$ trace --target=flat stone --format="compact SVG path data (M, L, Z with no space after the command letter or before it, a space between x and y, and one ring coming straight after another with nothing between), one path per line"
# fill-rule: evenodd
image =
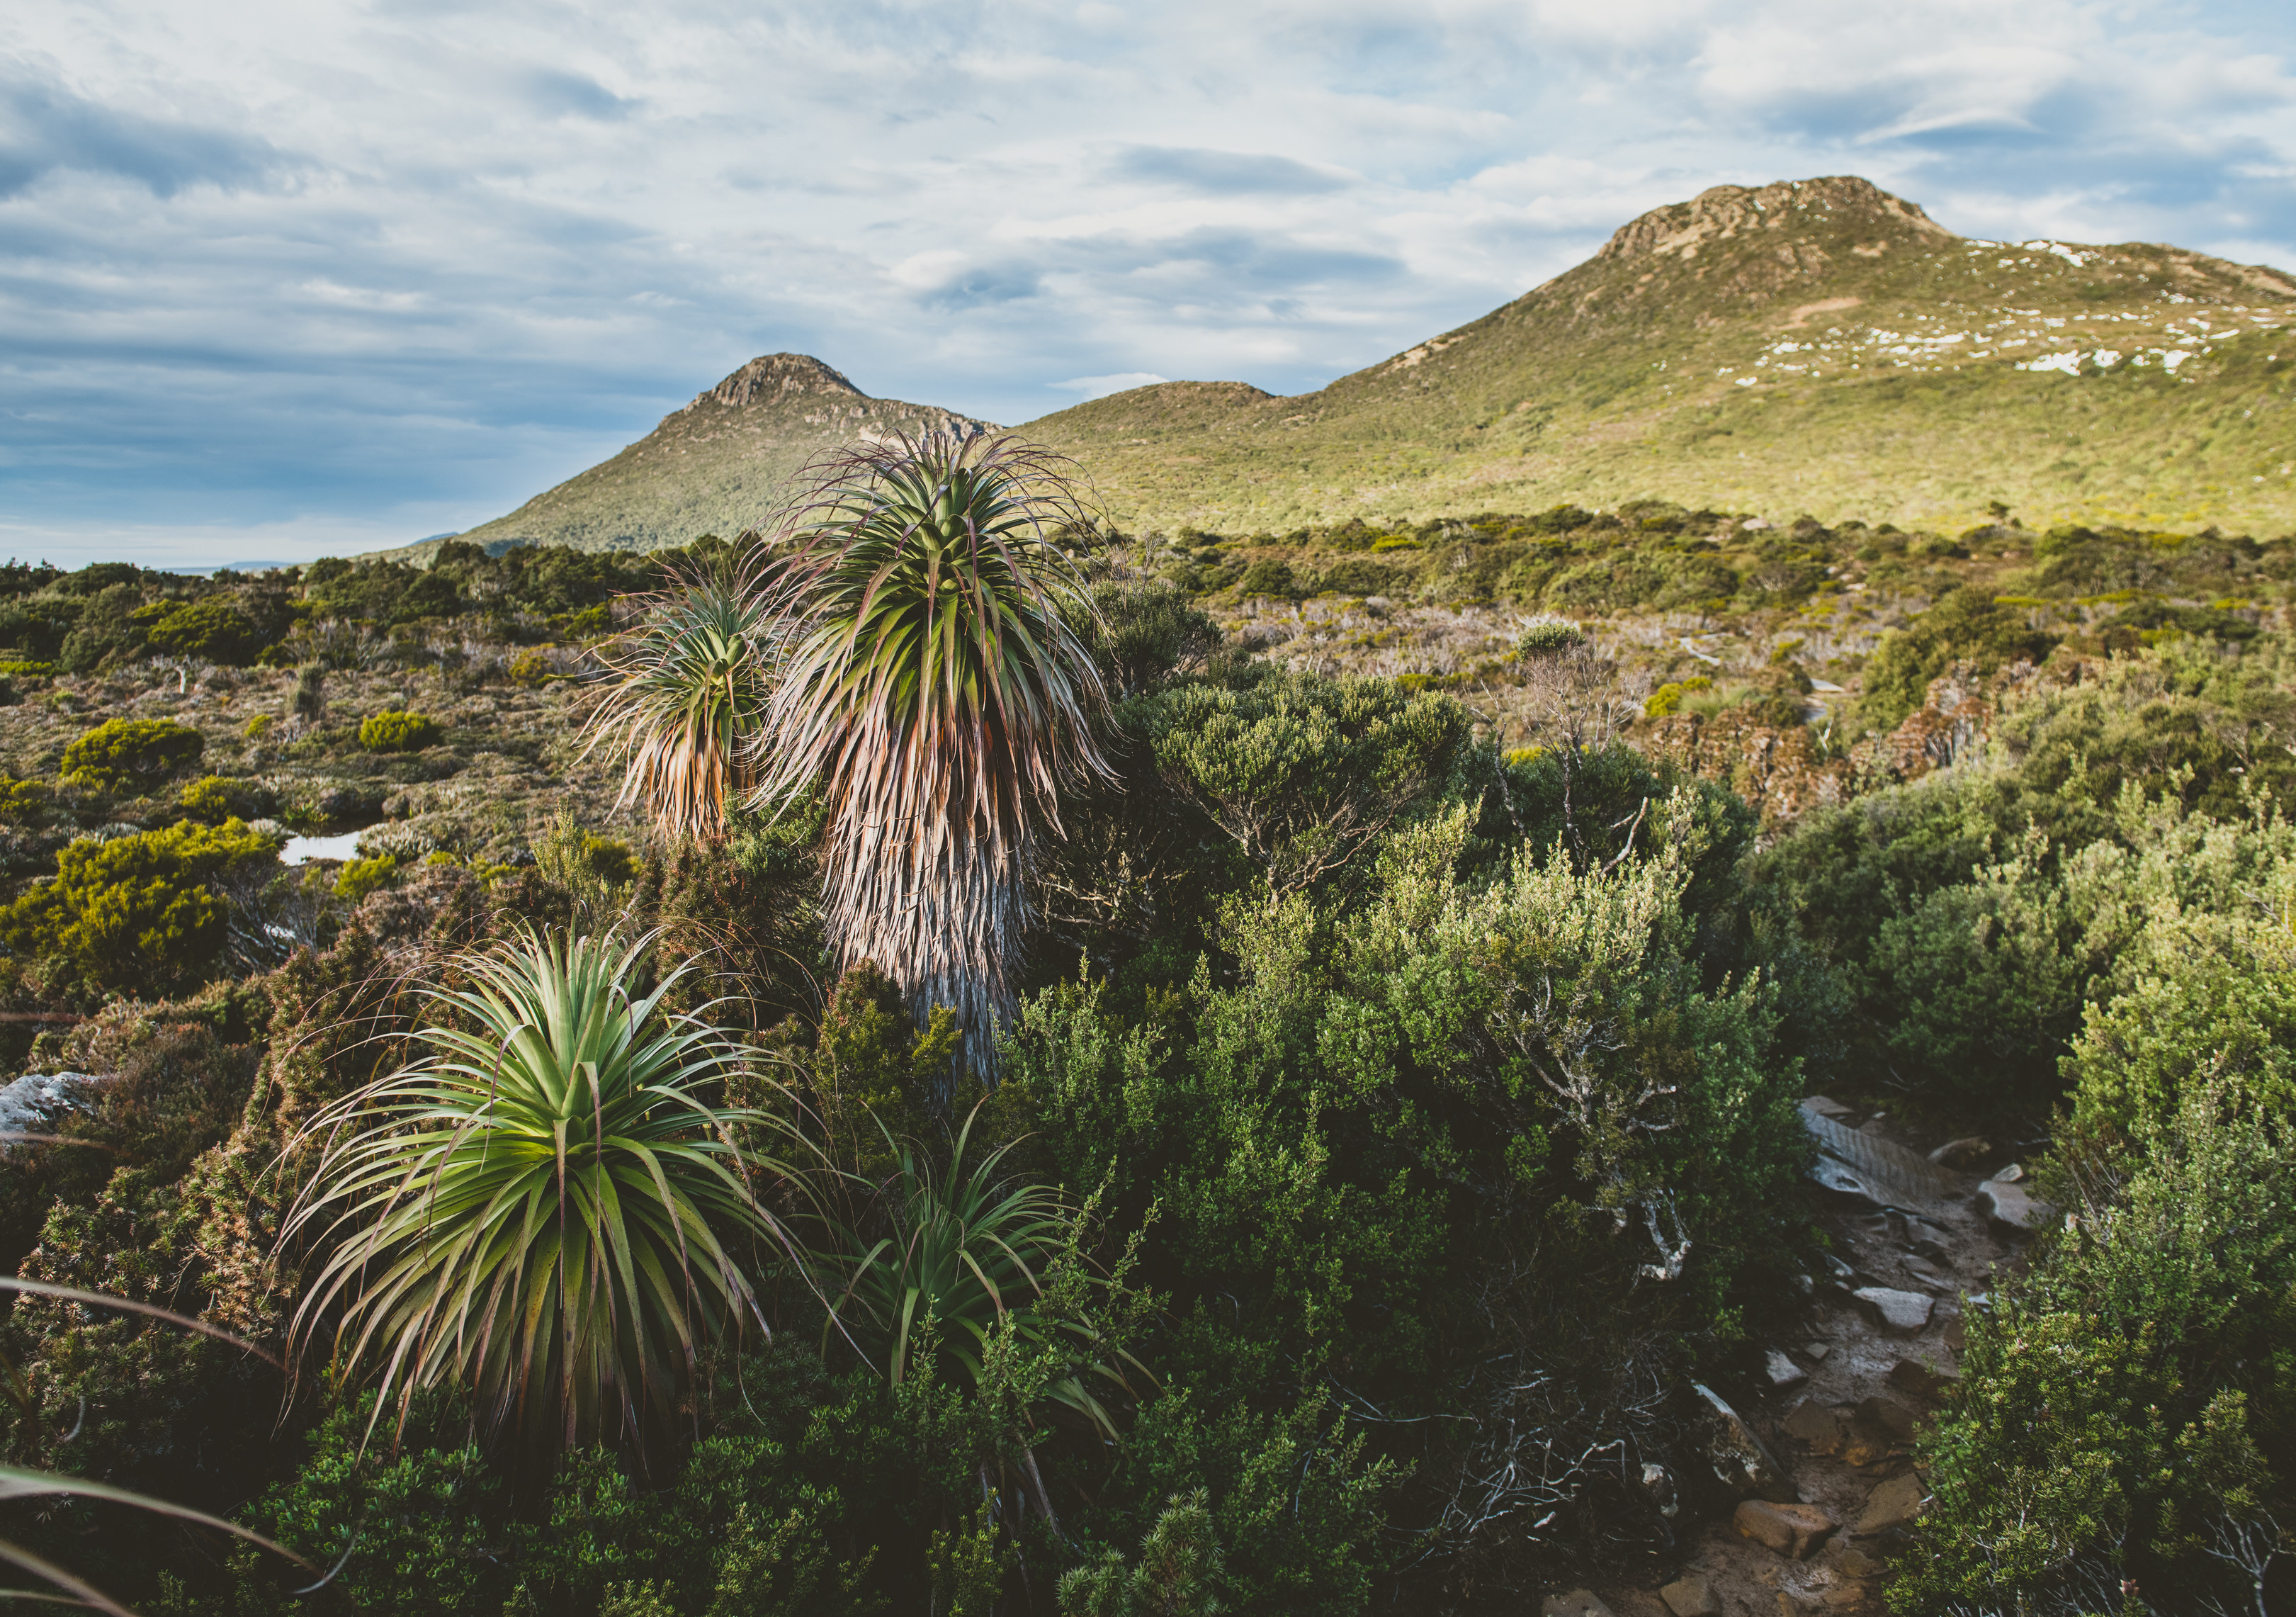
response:
M1857 1406L1848 1423L1841 1457L1847 1465L1861 1468L1902 1454L1914 1433L1915 1420L1911 1412L1888 1399L1870 1397Z
M1540 1607L1540 1617L1615 1617L1610 1607L1590 1591L1581 1588L1563 1594L1546 1596Z
M1885 1481L1874 1487L1853 1529L1860 1535L1878 1534L1911 1523L1919 1513L1926 1497L1918 1474L1909 1473Z
M1692 1573L1659 1589L1660 1597L1675 1617L1723 1617L1724 1609L1709 1580L1702 1574Z
M2033 1196L2020 1184L2005 1181L1990 1181L1980 1187L1977 1197L1978 1210L1992 1227L2003 1232L2027 1235L2055 1219L2056 1209Z
M1821 1362L1832 1352L1832 1344L1821 1342L1814 1342L1805 1344L1802 1350L1804 1355L1816 1362Z
M1835 1564L1837 1571L1845 1577L1855 1580L1864 1580L1877 1575L1885 1570L1885 1564L1866 1555L1861 1550L1852 1547L1845 1552Z
M1988 1183L2011 1184L2021 1182L2026 1177L2021 1164L2011 1162L1989 1177Z
M1729 1491L1741 1498L1750 1495L1774 1501L1792 1501L1799 1496L1790 1473L1728 1403L1702 1383L1692 1385L1700 1406L1697 1428L1702 1452L1715 1478Z
M1912 1257L1906 1260L1906 1269L1917 1282L1948 1294L1958 1290L1958 1283L1953 1276L1939 1269L1927 1260L1918 1257Z
M1852 1294L1882 1329L1892 1334L1911 1336L1918 1334L1929 1325L1935 1301L1927 1294L1880 1286L1867 1286L1857 1289Z
M1836 1528L1834 1518L1816 1506L1756 1499L1742 1500L1733 1514L1733 1527L1742 1536L1760 1544L1790 1559L1802 1560Z
M1928 1160L1942 1167L1961 1170L1973 1170L1983 1160L1993 1155L1996 1148L1991 1141L1981 1137L1969 1137L1950 1141L1928 1153Z
M1808 1372L1801 1369L1785 1352L1774 1349L1767 1351L1765 1370L1773 1390L1790 1387L1808 1380Z
M1915 1414L1893 1399L1874 1396L1859 1401L1853 1414L1853 1421L1866 1424L1900 1441L1910 1441L1920 1423Z
M1941 1371L1916 1359L1899 1358L1885 1378L1889 1385L1926 1399L1941 1399L1959 1387L1959 1377L1949 1371Z
M1805 1445L1815 1454L1832 1455L1841 1449L1843 1438L1841 1422L1831 1408L1813 1399L1804 1398L1787 1416L1779 1428L1784 1435Z
M1803 1108L1824 1117L1837 1119L1854 1114L1853 1107L1824 1096L1807 1096L1800 1103Z

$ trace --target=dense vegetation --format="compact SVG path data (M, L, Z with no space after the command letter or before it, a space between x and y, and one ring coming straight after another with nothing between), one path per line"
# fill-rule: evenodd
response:
M1033 538L1012 498L1041 469L1021 464L929 572L878 588L840 564L889 538L827 506L791 565L713 542L647 558L447 545L427 571L376 562L201 581L112 567L11 571L1 995L20 1071L101 1075L38 1109L0 1170L0 1235L20 1275L190 1314L289 1363L151 1317L26 1294L6 1321L10 1462L224 1510L310 1564L84 1497L9 1502L0 1536L152 1611L646 1613L1513 1611L1562 1579L1663 1564L1725 1499L1700 1459L1691 1385L1745 1386L1828 1271L1798 1101L1818 1088L2022 1141L2066 1222L1970 1318L1962 1391L1923 1440L1932 1506L1893 1549L1892 1598L1905 1613L2240 1609L2296 1505L2296 1231L2287 1135L2296 1089L2295 663L2286 542L1988 525L1955 538L1651 505L1266 535ZM991 694L1005 750L909 743L947 718L904 685L912 645ZM957 903L958 848L1002 836L1011 872ZM358 857L281 865L287 835L349 832ZM860 850L914 860L900 884L838 884ZM811 752L744 753L757 734L816 735Z

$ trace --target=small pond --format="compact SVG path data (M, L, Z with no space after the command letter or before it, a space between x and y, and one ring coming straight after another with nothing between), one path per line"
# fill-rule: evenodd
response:
M315 837L299 835L290 837L280 855L283 864L295 866L315 859L348 860L357 857L356 846L361 833L351 832L333 835Z

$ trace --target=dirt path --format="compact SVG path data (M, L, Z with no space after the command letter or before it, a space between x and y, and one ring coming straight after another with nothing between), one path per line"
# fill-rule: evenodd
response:
M1753 1504L1686 1533L1685 1552L1661 1586L1596 1585L1595 1606L1564 1595L1544 1603L1554 1617L1793 1617L1824 1612L1880 1613L1883 1561L1922 1495L1907 1441L1957 1375L1964 1297L1989 1291L1997 1269L2015 1263L2026 1241L1988 1213L2017 1214L2021 1189L1995 1190L1985 1183L2009 1158L1985 1142L1963 1142L1932 1167L1926 1158L1946 1142L1906 1136L1890 1119L1817 1099L1807 1104L1818 1140L1834 1272L1817 1276L1805 1334L1771 1344L1769 1383L1716 1388L1789 1473L1797 1505ZM1809 1547L1799 1557L1791 1534L1804 1529ZM1766 1534L1781 1547L1769 1547L1741 1528Z

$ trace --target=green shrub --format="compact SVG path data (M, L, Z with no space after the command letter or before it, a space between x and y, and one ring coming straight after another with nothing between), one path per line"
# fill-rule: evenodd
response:
M65 747L61 767L62 779L110 791L141 790L165 779L200 759L205 747L201 733L173 720L113 718L95 727Z
M2095 1139L2080 1145L2043 1186L2073 1210L2028 1278L2005 1285L1990 1309L1971 1310L1959 1395L1921 1446L1934 1506L1920 1524L1918 1554L1902 1565L1890 1598L1900 1613L2102 1608L2057 1604L2132 1579L2147 1597L2173 1589L2192 1602L2162 1610L2249 1610L2245 1580L2207 1553L2218 1536L2289 1512L2296 1449L2296 1205L2289 1199L2296 1148L2229 1089L2214 1086L2190 1090L2172 1120L2141 1122L2124 1154Z
M1292 571L1288 562L1272 558L1264 558L1251 564L1243 574L1240 586L1242 595L1289 598L1296 592Z
M1645 717L1656 718L1668 716L1679 711L1685 696L1689 694L1711 688L1711 680L1705 677L1698 676L1681 682L1669 681L1660 685L1643 703L1643 711Z
M1981 675L2018 661L2039 662L2056 644L2054 637L2031 628L2022 609L1996 603L1990 595L1968 586L1952 591L1906 628L1885 636L1863 670L1860 714L1869 726L1892 727L1923 704L1929 682L1946 673L1957 661L1969 661Z
M37 885L0 912L0 936L20 953L69 956L96 982L145 991L201 979L212 968L226 940L225 907L209 887L214 878L237 865L273 858L274 845L234 819L212 829L184 821L170 828L111 839L77 841L58 852L56 876Z
M391 856L384 855L376 858L354 859L347 862L337 875L333 889L336 898L354 907L371 893L388 884L398 869L398 861Z
M186 816L213 825L230 818L252 819L268 814L276 804L273 792L256 781L209 775L184 785L178 795L178 809Z
M359 726L359 743L365 750L374 752L399 752L419 751L438 743L442 733L439 725L430 717L415 712L386 710L368 717Z
M1529 658L1574 649L1586 643L1587 636L1578 625L1566 619L1543 616L1533 620L1523 627L1515 643L1514 650L1518 657Z
M275 726L277 721L275 716L269 714L257 714L248 720L242 729L243 737L250 740L261 740Z
M266 642L261 628L226 595L211 595L188 603L160 603L141 609L136 616L144 622L148 645L160 651L240 668L251 664Z

